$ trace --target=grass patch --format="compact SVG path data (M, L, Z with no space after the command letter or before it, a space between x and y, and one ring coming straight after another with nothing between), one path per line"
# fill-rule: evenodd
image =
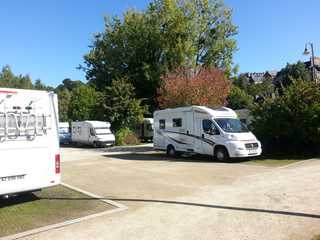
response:
M246 161L246 163L273 167L283 166L301 161L302 161L314 158L320 158L317 156L311 155L305 154L307 155L300 154L302 155L278 154L263 154L263 155L253 159L251 159L248 161Z
M315 235L317 236L315 236L310 240L320 240L320 235Z
M114 208L114 207L97 199L92 198L86 195L62 186L57 186L35 193L11 198L6 200L0 198L0 237L18 233L29 230L82 217Z

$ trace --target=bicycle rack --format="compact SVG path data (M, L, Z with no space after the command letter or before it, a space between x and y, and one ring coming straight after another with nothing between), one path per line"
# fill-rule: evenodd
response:
M0 112L0 142L11 141L23 138L24 137L29 141L33 141L38 136L46 135L48 130L52 128L47 124L47 118L51 118L51 115L47 115L43 114L39 115L36 113L36 109L32 110L30 107L28 110L26 106L27 111L24 111L18 108L8 111Z

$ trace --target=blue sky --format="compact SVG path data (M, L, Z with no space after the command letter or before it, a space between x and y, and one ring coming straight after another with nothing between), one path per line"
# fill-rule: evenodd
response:
M70 0L31 0L27 1L21 0L1 1L0 28L0 66L10 65L15 74L28 74L34 79L40 78L46 84L56 86L65 78L85 80L85 74L75 68L83 62L83 55L89 51L88 46L91 42L93 34L103 30L103 15L120 15L128 8L144 9L150 1L144 0L80 0L76 1ZM319 22L320 0L270 0L266 1L248 0L225 0L226 4L234 10L234 23L239 26L239 34L237 38L239 50L235 54L234 60L240 67L240 72L273 70L282 68L285 64L307 59L301 54L307 41L314 42L316 55L320 55L320 37Z

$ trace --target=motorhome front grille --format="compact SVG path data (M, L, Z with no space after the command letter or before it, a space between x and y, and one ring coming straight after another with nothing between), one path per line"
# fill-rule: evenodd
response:
M246 149L254 149L258 148L258 143L246 143L245 145Z

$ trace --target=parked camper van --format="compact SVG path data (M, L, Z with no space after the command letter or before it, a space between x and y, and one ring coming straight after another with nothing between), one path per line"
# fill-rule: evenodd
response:
M60 183L60 159L59 148L58 125L58 111L57 96L52 92L29 90L12 89L0 88L0 180L0 196L10 195L20 193L33 191L56 185Z
M153 137L153 118L144 118L143 122L137 126L136 131L136 135L137 133L138 138L144 141L152 141Z
M77 122L73 122L72 125L72 142L75 143L82 144L91 145L94 147L101 147L107 145L113 145L115 142L115 137L112 133L110 129L111 125L107 122L97 121L81 121Z
M60 122L59 125L59 138L60 144L70 144L71 142L71 138L70 127L68 122Z
M202 106L193 106L189 107L162 110L154 112L154 149L166 150L168 155L175 155L184 152L196 153L214 156L218 161L224 161L229 158L257 156L261 154L261 144L256 138L238 118L236 113L232 110L226 107L214 109Z

